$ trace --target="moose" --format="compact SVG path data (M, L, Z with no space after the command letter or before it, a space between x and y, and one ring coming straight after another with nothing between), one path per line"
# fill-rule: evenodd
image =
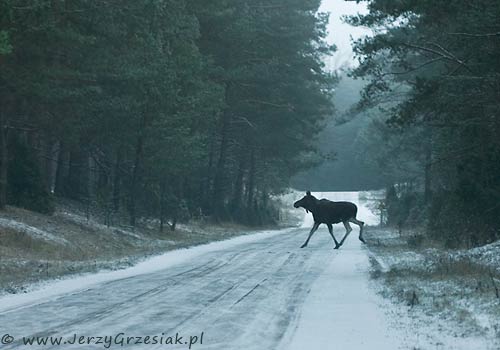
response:
M310 191L307 191L304 197L294 203L294 207L297 208L301 207L305 209L307 213L311 212L314 219L314 224L305 243L300 247L303 248L307 246L312 236L321 224L326 224L330 234L334 241L336 249L340 248L351 231L352 229L349 223L354 223L360 227L359 239L361 242L366 243L363 237L363 230L364 222L356 219L357 207L354 203L342 201L336 202L325 199L318 200L317 198L312 195ZM345 225L346 233L339 243L333 233L332 225L342 222Z

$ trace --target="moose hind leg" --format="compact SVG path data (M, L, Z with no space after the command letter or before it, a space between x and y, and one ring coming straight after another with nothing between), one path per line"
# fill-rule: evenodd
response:
M333 233L333 229L332 224L327 224L327 225L329 232L335 243L335 248L333 249L338 249L340 246L339 242L336 239Z
M300 248L303 248L307 246L309 241L314 233L318 228L320 224L315 222L311 230L307 239L304 243Z
M366 242L363 237L363 234L364 222L356 219L357 218L353 218L349 220L349 221L359 226L360 227L359 240L364 243L366 243Z
M340 244L341 245L342 245L349 234L352 230L351 226L349 225L349 221L344 221L343 223L346 229L346 232L343 238L341 239Z

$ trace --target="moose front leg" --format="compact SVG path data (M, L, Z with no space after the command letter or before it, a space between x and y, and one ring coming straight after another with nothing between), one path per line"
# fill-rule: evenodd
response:
M320 223L315 222L311 230L307 239L303 245L299 248L303 248L307 246L309 241L314 233L318 228L320 224Z
M327 224L327 225L329 232L335 243L335 248L333 249L338 249L340 246L339 242L336 239L333 233L333 229L332 224Z

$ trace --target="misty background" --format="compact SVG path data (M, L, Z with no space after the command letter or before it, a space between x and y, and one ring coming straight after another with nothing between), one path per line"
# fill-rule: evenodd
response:
M323 0L320 11L330 12L327 41L336 46L337 50L333 55L325 58L325 62L328 69L337 73L340 80L335 89L334 99L335 112L327 121L324 130L318 135L319 149L323 153L334 157L325 157L324 162L295 176L292 180L292 186L297 189L319 191L347 191L379 189L387 185L387 181L380 171L378 165L368 161L361 156L365 146L362 141L363 134L371 121L363 112L354 116L346 116L352 107L358 103L361 97L360 93L366 84L365 80L349 78L348 70L357 65L357 61L352 50L352 41L370 34L370 30L363 27L355 27L345 22L344 17L359 14L366 14L368 10L365 2L357 3L353 1L335 0Z

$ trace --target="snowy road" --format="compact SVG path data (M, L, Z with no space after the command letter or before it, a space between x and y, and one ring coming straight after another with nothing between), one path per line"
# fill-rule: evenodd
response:
M22 346L22 337L35 335L61 337L66 341L73 342L74 335L88 337L109 336L113 343L106 344L106 338L100 339L104 344L87 345L67 344L58 348L67 349L131 348L136 349L186 349L191 336L198 338L192 349L342 349L398 349L397 342L388 332L383 312L377 303L377 297L369 287L369 265L367 252L358 240L356 229L340 250L335 250L325 227L320 227L307 249L298 249L306 237L308 228L301 228L263 235L258 239L232 245L214 244L213 248L164 269L156 267L155 271L102 281L77 290L11 307L5 304L7 299L0 299L0 336L7 333L14 337L14 344L0 345L0 349L19 349L23 348L54 349L54 346ZM158 344L137 344L122 347L119 343L126 337L156 337L157 341L175 340L176 333L183 337L180 345ZM335 235L344 234L341 225L336 225ZM203 331L203 345L199 343ZM98 338L89 341L97 342Z

